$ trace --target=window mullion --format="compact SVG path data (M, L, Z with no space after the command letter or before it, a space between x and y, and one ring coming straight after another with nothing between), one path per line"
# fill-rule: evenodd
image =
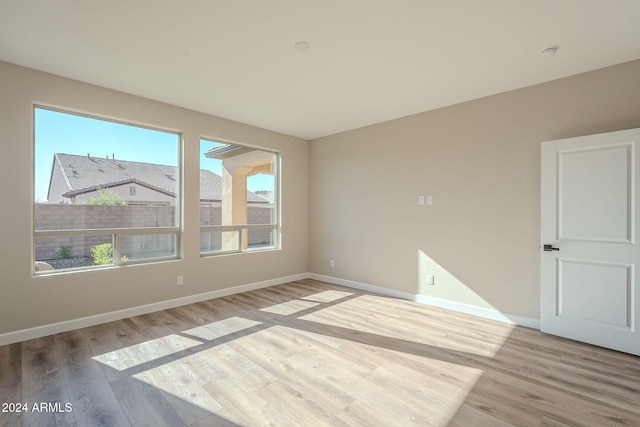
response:
M113 264L116 265L120 265L122 257L121 252L121 240L119 235L118 234L114 234L113 239Z

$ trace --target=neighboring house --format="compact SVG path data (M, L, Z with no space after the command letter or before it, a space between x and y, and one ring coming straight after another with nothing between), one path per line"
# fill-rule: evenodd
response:
M177 168L173 166L162 165L97 157L56 153L54 156L48 194L48 204L64 204L83 203L90 199L101 196L98 191L101 188L108 188L127 201L129 205L172 206L176 204L176 192L178 183ZM208 170L200 170L200 185L201 205L215 207L220 206L222 193L222 177ZM246 198L250 206L266 206L270 203L269 199L249 191Z

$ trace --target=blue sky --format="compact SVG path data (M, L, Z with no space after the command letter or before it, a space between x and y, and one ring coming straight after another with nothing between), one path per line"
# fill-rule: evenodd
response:
M35 114L35 200L41 202L46 200L54 153L61 153L102 157L115 155L116 159L177 166L180 135L172 133L154 130L54 111L36 107ZM203 153L219 143L211 141L201 141L200 148L201 168L211 170L216 173L221 174L221 162L205 158ZM248 186L250 191L265 190L273 190L273 176L259 175L248 180Z

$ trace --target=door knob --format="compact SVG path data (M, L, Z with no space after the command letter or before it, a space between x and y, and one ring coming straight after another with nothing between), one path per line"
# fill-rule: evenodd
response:
M543 250L546 251L558 251L561 249L552 246L551 244L546 244L543 246Z

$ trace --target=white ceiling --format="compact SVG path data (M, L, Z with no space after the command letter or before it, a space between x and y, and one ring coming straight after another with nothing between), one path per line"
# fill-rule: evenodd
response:
M315 138L640 58L640 0L165 0L0 0L0 60L41 70L307 139ZM545 58L538 52L551 45L561 46L556 56ZM295 42L310 42L311 49L303 53L294 48Z

